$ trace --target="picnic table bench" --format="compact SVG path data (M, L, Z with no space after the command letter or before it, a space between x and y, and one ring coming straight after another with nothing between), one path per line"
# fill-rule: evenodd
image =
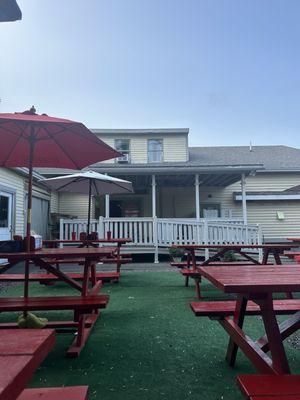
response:
M247 400L300 400L300 375L239 375L237 378L237 383L242 393Z
M47 274L43 273L43 274L33 273L28 276L29 281L34 282L41 282L39 283L58 281L59 279L57 276L51 273ZM97 272L95 275L97 281L119 281L120 275L116 270L111 272ZM0 274L0 282L24 282L25 278L24 274L8 274L2 273L4 274ZM85 278L82 273L71 273L67 272L66 275L73 280L77 281L81 281ZM89 279L91 280L91 276Z
M38 330L36 329L17 329L13 331L4 330L0 331L0 400L52 400L55 398L62 400L87 400L88 386L79 386L56 388L48 388L26 389L26 385L31 379L35 371L55 345L55 338L54 331L49 329Z
M225 314L230 312L223 307L219 316L215 312L215 317L229 335L230 339L227 350L226 360L232 367L235 363L238 347L243 351L260 373L267 374L290 374L290 369L282 341L300 328L300 312L297 308L297 300L292 299L282 300L287 302L287 312L295 312L290 318L278 325L276 318L276 313L284 313L282 305L273 299L273 294L283 292L300 292L300 267L296 265L286 266L267 266L201 267L201 274L224 293L237 295L233 316ZM248 307L248 301L253 301L259 308L266 334L257 341L253 341L242 329L245 315L254 307L252 302ZM265 352L270 351L270 358ZM294 306L295 310L288 309Z

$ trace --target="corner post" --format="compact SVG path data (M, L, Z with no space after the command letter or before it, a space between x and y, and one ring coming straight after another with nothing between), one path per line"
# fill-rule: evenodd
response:
M158 255L158 239L157 224L156 205L156 176L153 174L151 178L152 196L152 209L153 229L153 235L155 251L154 256L154 263L158 263L159 262Z
M247 225L247 211L246 194L246 183L245 174L242 174L241 178L241 182L242 198L242 205L243 221L244 225Z

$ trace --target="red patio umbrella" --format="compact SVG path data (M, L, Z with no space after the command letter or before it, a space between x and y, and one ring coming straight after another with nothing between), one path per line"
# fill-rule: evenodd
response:
M80 169L97 162L114 158L119 157L119 153L99 139L88 129L81 123L65 119L50 117L45 114L39 115L35 113L35 109L33 106L30 110L22 113L0 113L0 167L27 167L29 171L27 223L26 233L27 241L27 251L30 251L30 239L32 196L32 175L33 167L52 167L76 169ZM25 295L28 296L28 283L25 287ZM28 264L24 271L28 276Z

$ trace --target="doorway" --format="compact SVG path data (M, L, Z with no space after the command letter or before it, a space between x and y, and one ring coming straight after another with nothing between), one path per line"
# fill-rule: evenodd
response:
M0 191L0 240L11 240L12 238L12 231L13 211L13 194L8 192L2 191Z

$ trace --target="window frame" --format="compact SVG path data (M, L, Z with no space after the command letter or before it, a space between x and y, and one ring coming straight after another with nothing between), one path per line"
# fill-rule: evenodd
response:
M123 155L128 154L128 161L126 162L130 163L131 161L131 140L128 138L118 138L114 139L114 146L115 150L116 150L123 154ZM118 141L127 141L128 143L128 150L122 150L118 149L116 144L117 142ZM127 163L121 160L122 156L115 159L115 163L119 164L123 163Z
M150 163L159 163L164 162L164 142L163 138L148 138L147 143L147 162ZM155 154L160 152L156 151L150 151L150 142L153 141L160 142L161 144L161 160L157 161L152 161L150 158L150 154Z

